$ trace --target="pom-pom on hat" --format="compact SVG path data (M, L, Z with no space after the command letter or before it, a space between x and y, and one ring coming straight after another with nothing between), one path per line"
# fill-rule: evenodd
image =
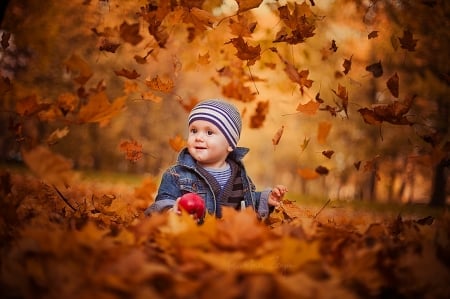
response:
M222 100L214 99L202 101L193 108L190 113L188 119L188 123L189 125L196 120L206 120L216 125L226 138L230 146L235 149L239 140L242 124L240 114L235 106Z

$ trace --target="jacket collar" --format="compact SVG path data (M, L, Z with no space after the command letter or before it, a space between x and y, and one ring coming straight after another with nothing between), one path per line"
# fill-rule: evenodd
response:
M178 156L177 163L184 166L191 168L195 168L196 166L196 162L193 158L189 153L186 147L180 151L180 152ZM249 149L244 147L236 147L228 156L228 158L237 163L241 163L241 161L245 155L249 152Z

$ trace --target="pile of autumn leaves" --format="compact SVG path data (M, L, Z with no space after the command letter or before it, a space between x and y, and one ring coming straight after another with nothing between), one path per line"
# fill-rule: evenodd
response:
M203 225L196 225L191 218L169 214L144 217L141 212L150 199L145 191L152 184L146 180L140 188L94 183L81 183L76 187L60 190L23 175L14 175L4 172L1 176L1 223L1 269L0 290L4 298L256 298L448 298L450 275L450 215L446 212L435 218L389 216L328 206L321 210L316 207L307 208L285 201L283 208L275 211L267 223L258 222L251 211L238 212L226 209L223 220L208 217Z

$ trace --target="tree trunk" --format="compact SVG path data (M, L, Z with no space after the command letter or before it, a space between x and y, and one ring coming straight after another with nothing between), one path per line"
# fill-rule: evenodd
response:
M448 168L450 164L450 159L443 159L436 165L435 172L433 183L432 194L429 205L434 206L445 206L446 202L446 188L448 172Z
M9 0L3 0L1 1L0 2L0 28L2 23L3 22L4 16L8 6Z

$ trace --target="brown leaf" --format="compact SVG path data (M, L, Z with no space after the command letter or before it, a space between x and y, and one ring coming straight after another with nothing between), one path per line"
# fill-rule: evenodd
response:
M136 72L137 71L133 69L132 71L125 69L123 69L119 71L114 71L114 73L118 76L122 76L126 78L131 80L136 79L141 76L140 75L140 74Z
M74 78L75 82L81 85L83 85L92 77L93 73L90 67L86 61L79 56L75 54L72 54L64 63L68 71L78 74L78 77Z
M351 55L350 59L344 59L344 61L343 65L344 69L343 73L346 75L348 74L351 68L352 62L352 57Z
M345 113L348 118L347 107L348 109L348 93L346 87L338 83L338 89L337 93L336 91L332 89L333 93L337 95L342 101L341 102L341 106Z
M413 35L412 32L408 30L404 30L403 37L399 37L398 39L400 43L401 47L401 48L405 49L409 51L415 51L415 48L417 44L418 39L413 39Z
M305 136L303 143L301 145L301 152L305 151L305 150L309 144L310 138L306 138Z
M378 37L378 31L373 31L368 34L368 39L372 39Z
M0 43L3 49L5 50L9 47L10 43L9 42L11 37L11 33L9 32L4 31L2 34L1 41Z
M249 19L248 18L243 16L244 15L238 15L238 21L234 21L234 19L230 18L229 25L232 34L236 36L247 37L251 37L251 36L255 29L257 24L257 22L255 22L249 23Z
M254 114L251 116L250 121L250 128L261 128L265 120L267 114L269 110L269 101L259 101L256 108L255 109Z
M337 52L338 46L337 48L336 41L334 40L332 40L332 44L331 45L330 50L334 52Z
M318 166L317 168L316 166L315 172L316 172L321 175L328 175L329 173L329 172L328 168L327 168L323 166Z
M354 162L354 164L353 164L357 171L358 170L359 171L361 163L361 161L356 161L358 162Z
M103 126L107 125L111 119L123 110L126 101L126 97L121 97L117 98L114 102L110 103L107 96L105 91L100 91L100 92L93 94L89 96L88 103L80 108L78 115L78 119L80 123L94 123L96 122Z
M383 74L383 70L382 66L381 61L380 62L374 63L365 67L366 71L368 71L372 73L375 78L381 77Z
M272 139L272 143L274 146L278 145L281 138L283 134L284 129L284 125L282 125L281 128L279 128Z
M399 96L399 78L397 72L396 72L388 79L387 83L386 83L389 90L394 97L398 98Z
M237 50L236 56L240 59L246 61L247 61L247 66L251 66L251 65L255 64L256 61L260 59L261 49L260 45L255 46L251 46L247 44L241 36L240 36L236 38L232 38L228 43L232 43Z
M128 24L125 20L120 26L119 28L120 32L120 36L125 42L129 43L134 46L135 46L140 43L143 39L143 37L139 34L140 24L141 23Z
M16 109L15 109L18 114L22 116L30 116L35 115L40 112L48 109L51 105L48 103L38 103L38 100L36 95L32 95L19 99L16 103Z
M334 151L332 150L324 150L326 151L322 151L322 154L329 159L331 159L331 158L334 153Z
M111 41L107 38L101 38L99 41L99 46L98 46L100 51L115 53L117 49L120 45L120 43L113 42Z
M286 26L282 27L276 35L274 42L286 42L289 44L294 44L303 43L308 38L314 36L314 30L316 29L314 15L309 6L305 1L301 4L294 3L294 10L291 12L288 5L285 5L278 8L280 18Z

